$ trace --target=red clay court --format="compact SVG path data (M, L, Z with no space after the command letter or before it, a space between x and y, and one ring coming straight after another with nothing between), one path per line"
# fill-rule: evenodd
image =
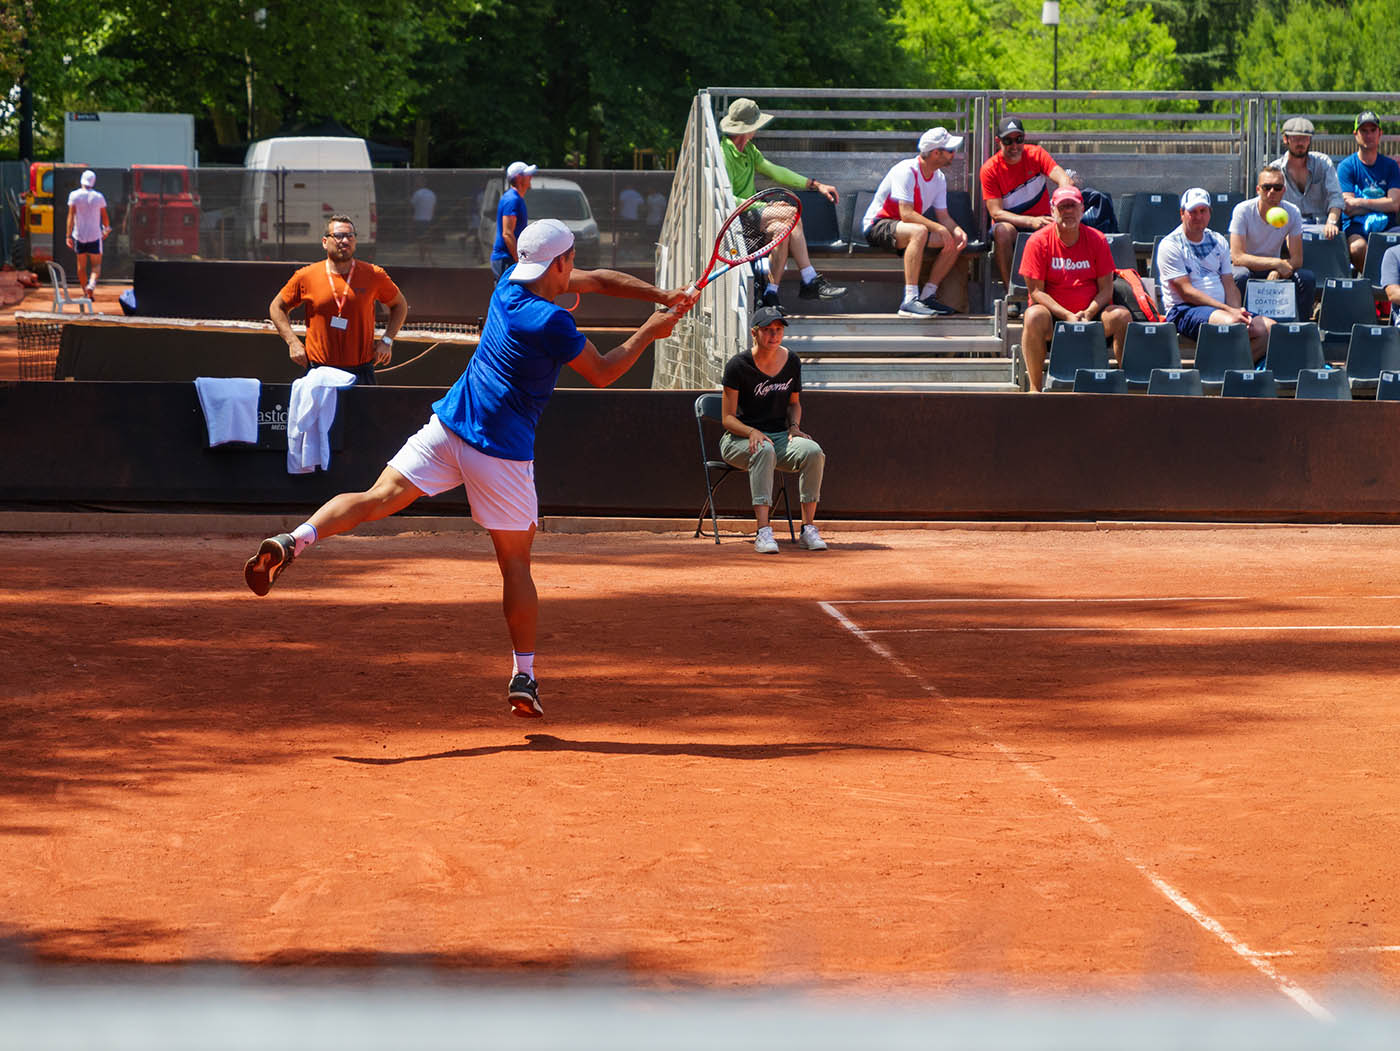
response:
M244 590L240 567L259 537L7 536L3 544L4 751L3 898L9 964L186 963L418 966L511 983L616 981L651 989L812 988L863 997L966 993L1132 997L1170 989L1275 1004L1304 1025L1336 1015L1356 995L1392 1001L1400 987L1400 795L1394 673L1400 590L1387 569L1397 533L1384 527L881 529L834 525L829 552L760 557L736 534L720 546L685 534L542 533L536 544L543 721L513 719L503 697L509 666L494 559L480 533L335 538L302 557L261 601Z

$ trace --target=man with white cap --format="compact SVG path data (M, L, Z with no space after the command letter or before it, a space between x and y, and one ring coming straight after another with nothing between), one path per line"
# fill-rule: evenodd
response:
M531 185L533 176L539 167L517 160L509 165L506 172L508 187L498 203L496 214L496 234L491 257L491 269L498 279L506 268L517 261L517 240L528 224L528 212L524 198Z
M948 212L946 179L943 172L964 140L941 127L929 128L918 140L918 156L898 161L884 176L862 221L862 231L869 245L903 255L904 290L897 312L904 316L931 317L953 314L955 310L937 299L938 286L956 263L969 238ZM927 282L920 288L919 283L925 252L930 246L939 250L929 270Z
M1109 242L1100 231L1082 222L1084 207L1082 192L1076 186L1058 187L1050 197L1054 222L1032 233L1024 249L1020 270L1026 281L1030 300L1025 314L1021 345L1031 393L1041 391L1045 361L1055 322L1100 321L1104 326L1106 336L1112 340L1115 359L1121 362L1122 345L1131 316L1126 308L1112 303L1115 269Z
M1314 128L1313 122L1303 117L1293 117L1283 123L1282 132L1286 152L1271 162L1271 166L1282 171L1285 177L1284 201L1297 207L1306 223L1319 225L1324 238L1335 238L1340 231L1340 222L1344 201L1335 166L1330 156L1310 149Z
M740 97L732 103L718 125L726 137L721 144L732 191L736 204L755 194L755 174L761 174L779 185L796 190L816 190L833 203L840 201L836 187L805 176L767 160L752 141L756 132L772 120L772 114L763 114L755 101ZM766 277L760 268L759 275L761 306L779 307L779 287L789 253L800 270L799 298L809 300L829 300L845 295L847 288L830 284L816 269L811 261L802 224L800 220L787 238L776 246L766 262ZM780 219L776 211L771 214L772 222Z
M1257 362L1264 357L1272 320L1262 315L1252 315L1242 306L1240 290L1233 278L1230 247L1222 235L1210 229L1211 196L1205 189L1197 187L1186 190L1180 200L1181 225L1160 241L1153 271L1158 277L1167 321L1175 326L1179 334L1195 340L1201 325L1247 324L1253 359Z
M80 177L80 187L72 191L68 199L67 214L66 245L76 253L78 282L90 294L94 291L100 275L103 241L111 231L105 196L95 189L96 175L92 170L85 170Z
M542 716L533 666L539 602L529 567L538 509L533 466L536 424L566 363L595 387L606 387L623 375L652 341L667 336L695 300L682 290L663 291L637 278L612 270L575 271L573 235L558 219L545 219L526 228L517 240L518 262L508 267L494 289L479 344L465 371L443 398L433 404L430 419L389 462L370 490L333 497L293 532L266 539L245 566L245 580L254 594L265 595L281 572L312 543L403 510L421 496L465 486L472 517L490 534L503 582L503 609L513 648L513 668L507 692L512 711L525 718ZM652 314L628 339L604 355L576 328L572 315L552 302L564 292L597 293L651 301L673 308Z

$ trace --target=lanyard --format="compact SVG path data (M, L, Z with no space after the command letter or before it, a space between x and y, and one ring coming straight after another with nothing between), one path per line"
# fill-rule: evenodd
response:
M344 295L337 295L335 290L333 272L328 258L325 262L326 271L331 292L337 308L337 316L340 316L345 302L349 294L355 266L355 262L353 259L349 273L345 276L346 290Z

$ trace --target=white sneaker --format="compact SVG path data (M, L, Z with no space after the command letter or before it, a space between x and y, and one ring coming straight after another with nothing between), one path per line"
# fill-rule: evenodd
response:
M937 312L916 298L902 303L897 312L899 315L929 318L937 316Z
M766 526L758 530L754 546L757 553L764 554L776 554L780 551L772 531L772 527Z
M822 538L816 526L812 524L803 526L797 541L797 546L808 550L817 551L827 550L827 545Z

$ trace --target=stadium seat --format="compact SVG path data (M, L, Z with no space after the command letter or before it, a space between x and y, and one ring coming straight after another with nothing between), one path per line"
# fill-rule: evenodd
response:
M1177 332L1173 325L1162 322L1135 322L1128 325L1123 347L1122 364L1130 391L1147 391L1153 369L1181 370L1181 360Z
M1026 244L1031 236L1029 232L1022 231L1018 233L1012 259L1010 285L1007 292L1008 298L1018 298L1024 301L1028 295L1028 289L1024 278L1020 273L1020 267Z
M1205 324L1198 331L1194 365L1200 375L1203 387L1207 393L1220 393L1226 371L1231 370L1247 371L1253 369L1253 360L1249 341L1247 325L1239 324L1229 324L1225 325Z
M972 197L970 191L957 191L949 190L947 194L947 206L949 214L968 236L969 240L965 253L986 254L989 250L989 246L985 238L982 223L977 220L972 203Z
M1137 270L1137 262L1130 235L1122 233L1104 235L1108 241L1113 258L1115 269Z
M1205 393L1199 371L1195 369L1177 369L1153 368L1151 372L1147 389L1149 395L1201 396Z
M746 475L747 471L732 466L719 455L717 444L712 450L707 441L707 428L717 435L722 431L722 393L710 392L698 396L693 404L699 439L701 464L704 470L707 498L700 512L694 536L698 538L702 532L704 520L707 515L711 518L715 543L720 543L715 495L723 481L732 474ZM773 511L781 500L787 515L790 535L795 543L796 536L788 490L786 472L775 472L778 491L774 498Z
M1127 393L1126 374L1120 369L1100 369L1078 368L1075 373L1073 391L1077 393Z
M1365 279L1341 278L1330 278L1322 285L1322 299L1318 323L1326 354L1329 349L1337 351L1337 358L1349 342L1354 325L1374 325L1377 321L1375 302L1371 287Z
M850 235L848 243L848 252L863 251L875 251L864 238L862 227L864 217L874 200L877 190L858 190L855 195L855 199L852 214Z
M813 249L831 251L846 251L847 245L840 235L839 223L835 205L817 190L797 191L802 209L801 221L808 246Z
M1367 248L1362 275L1378 295L1384 291L1380 283L1380 268L1383 255L1391 247L1400 243L1400 230L1388 230L1390 231L1372 232L1367 239Z
M1353 327L1348 346L1345 367L1352 391L1376 391L1381 373L1391 371L1400 371L1400 329L1393 326L1376 324L1370 325L1358 324Z
M1137 194L1129 222L1128 231L1136 254L1144 254L1152 250L1154 240L1168 234L1180 224L1179 198L1176 194Z
M1221 393L1223 397L1254 397L1273 398L1277 397L1277 386L1273 373L1267 370L1227 370L1224 375Z
M1313 271L1319 288L1330 278L1352 278L1352 269L1344 235L1326 239L1317 233L1305 230L1302 235L1304 262L1304 267Z
M1130 228L1130 221L1138 193L1129 191L1117 196L1115 209L1121 231L1127 232Z
M1322 368L1299 370L1295 398L1318 400L1353 400L1345 369Z
M1225 236L1228 240L1229 234L1228 230L1234 208L1246 199L1242 194L1231 192L1216 192L1211 194L1212 201L1211 205L1212 211L1209 228Z
M1400 371L1383 371L1380 375L1376 391L1376 401L1400 401Z
M1060 322L1055 324L1046 364L1042 390L1074 390L1077 373L1080 369L1095 370L1109 370L1109 356L1105 338L1105 330L1102 322Z
M1280 322L1270 328L1267 350L1264 367L1273 373L1275 381L1281 391L1291 391L1296 387L1298 372L1303 369L1321 369L1326 367L1326 363L1318 325L1310 322Z

